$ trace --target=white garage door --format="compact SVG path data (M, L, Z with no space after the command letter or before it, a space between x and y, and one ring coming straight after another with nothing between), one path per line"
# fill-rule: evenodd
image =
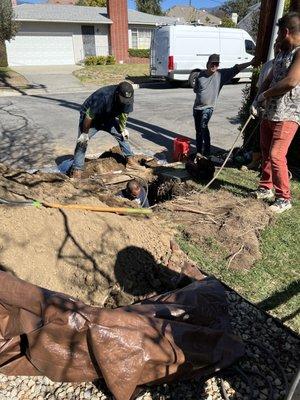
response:
M71 65L75 63L74 60L73 39L72 35L64 35L60 34L52 35L30 34L18 35L7 44L8 61L10 66L44 65Z

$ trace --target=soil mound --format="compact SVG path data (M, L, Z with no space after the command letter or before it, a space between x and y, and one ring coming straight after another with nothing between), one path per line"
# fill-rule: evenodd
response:
M231 268L248 269L261 257L259 246L259 237L260 233L270 222L272 218L265 204L254 199L241 199L224 190L198 194L194 194L186 198L183 197L175 199L160 206L160 214L171 222L176 225L180 225L182 234L190 241L198 246L204 254L216 261L227 260L226 265Z
M128 304L140 299L175 288L185 275L195 277L196 271L188 262L187 257L172 240L179 230L206 254L218 261L225 258L229 268L250 268L260 256L259 245L259 232L269 223L270 217L264 204L250 199L240 199L225 191L210 192L201 194L195 192L195 187L189 184L155 180L147 168L144 177L150 176L149 194L154 191L153 199L161 202L156 208L151 218L122 216L113 214L51 209L28 206L19 207L1 206L0 223L0 268L9 271L28 282L54 290L67 293L88 303L111 307ZM134 203L115 197L119 185L108 186L99 179L92 179L92 173L116 170L120 164L109 157L88 163L89 178L76 182L61 174L29 173L0 165L0 198L11 200L35 199L51 202L116 206L134 206Z

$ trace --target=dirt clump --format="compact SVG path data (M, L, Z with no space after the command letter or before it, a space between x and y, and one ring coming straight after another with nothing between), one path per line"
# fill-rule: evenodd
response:
M198 194L192 194L191 196L178 198L159 206L160 214L175 225L180 226L182 235L201 249L202 253L216 261L225 261L228 268L249 269L261 256L259 245L259 237L260 233L270 222L272 217L264 203L251 198L243 199L239 198L224 190Z

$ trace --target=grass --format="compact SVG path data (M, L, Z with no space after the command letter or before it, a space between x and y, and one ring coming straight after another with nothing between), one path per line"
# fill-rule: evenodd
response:
M28 82L25 77L12 70L8 67L0 67L0 89L1 87L8 88L13 88L11 89L18 88L27 88L28 86Z
M96 84L102 86L109 84L115 84L125 79L127 79L135 83L140 83L148 81L149 77L149 64L117 64L114 65L87 66L79 70L72 72L82 83L89 84Z
M276 217L273 223L264 230L260 239L260 249L263 257L248 271L240 271L226 268L228 261L222 257L222 249L218 249L215 244L211 243L212 256L183 237L179 237L179 242L183 250L195 261L200 265L205 265L204 269L206 273L214 275L247 299L272 315L278 318L296 332L300 333L300 214L300 183L292 182L293 200L293 209ZM256 187L258 180L256 173L238 171L234 169L226 169L220 175L218 184L238 196L248 195L249 191Z

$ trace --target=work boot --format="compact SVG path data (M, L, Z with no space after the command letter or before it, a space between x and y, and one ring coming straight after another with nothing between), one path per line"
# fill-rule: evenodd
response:
M269 207L270 211L277 213L281 213L292 208L292 206L291 201L283 198L277 198L273 204Z
M73 169L70 175L70 178L77 179L75 180L80 180L82 177L82 171L77 169Z
M256 190L257 191L252 192L252 196L258 199L269 200L274 199L274 195L272 190L270 189L268 189L261 187Z
M145 170L145 167L141 166L137 161L135 161L133 157L129 157L127 158L126 169L143 170Z

